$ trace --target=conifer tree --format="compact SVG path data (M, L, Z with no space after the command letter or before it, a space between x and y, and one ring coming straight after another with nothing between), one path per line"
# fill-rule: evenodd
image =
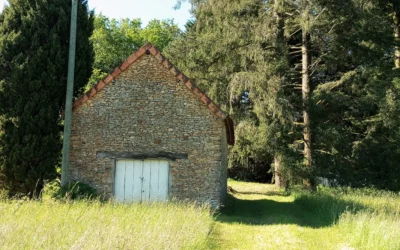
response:
M309 0L305 1L277 0L264 1L248 0L234 1L228 0L214 1L191 0L196 20L190 24L187 33L166 50L180 67L184 69L235 117L237 137L236 145L231 151L231 159L262 159L268 161L274 158L274 172L287 180L294 176L302 177L307 186L314 188L316 176L329 178L342 185L371 186L396 190L400 189L400 179L397 162L400 158L399 146L400 102L398 15L400 6L398 0L383 1L377 0L347 1ZM245 108L237 103L237 97L244 89L249 90L250 107ZM303 154L303 161L298 157Z
M325 177L334 179L342 185L367 186L396 190L400 189L398 170L399 153L396 149L399 144L396 116L399 110L398 71L393 69L393 61L395 46L393 40L392 9L388 11L388 0L382 6L376 1L352 1L348 7L342 10L347 29L347 35L338 37L335 43L330 46L334 56L326 57L325 65L330 65L331 69L322 76L323 82L317 87L313 97L315 105L314 115L316 119L314 131L316 153L316 164L319 173Z
M61 132L60 120L65 98L68 57L71 1L59 0L11 0L0 15L0 116L5 121L1 124L0 147L0 170L3 178L2 183L10 190L11 194L22 193L32 197L40 191L45 180L57 177L56 169L60 162L61 145ZM93 59L93 49L89 39L93 30L93 14L88 11L87 0L79 0L78 7L77 54L75 73L75 94L79 93L85 85L91 74Z
M192 1L196 20L190 27L182 39L174 41L167 51L179 66L205 88L214 99L227 108L235 118L237 126L236 144L231 153L231 162L247 165L251 162L261 161L266 165L265 172L269 167L269 161L272 156L275 160L275 180L277 184L285 186L283 169L296 161L297 155L295 147L289 147L295 140L292 135L296 111L301 93L294 89L293 78L297 77L296 70L291 65L288 46L288 28L285 32L285 23L293 19L290 15L294 10L294 1L261 1L257 0L237 1L228 1ZM250 103L240 103L240 95L245 90L249 90Z

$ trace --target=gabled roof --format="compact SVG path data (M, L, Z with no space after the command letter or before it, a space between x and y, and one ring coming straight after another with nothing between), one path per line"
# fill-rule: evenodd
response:
M89 90L83 95L73 103L73 110L75 110L79 107L85 103L103 89L107 85L117 79L120 74L126 70L144 54L150 54L154 56L160 63L164 67L172 73L183 84L193 93L218 117L224 120L226 128L228 144L233 145L234 143L234 139L233 122L229 116L223 111L202 91L198 88L194 82L178 69L168 60L164 57L156 47L150 43L147 43L131 55L118 67L111 73L103 79L98 82L94 87Z

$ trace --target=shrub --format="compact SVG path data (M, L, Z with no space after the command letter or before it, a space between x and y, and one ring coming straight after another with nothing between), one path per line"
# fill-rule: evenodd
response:
M69 182L66 186L61 186L60 181L57 179L47 183L44 188L42 194L42 198L68 199L69 200L91 199L95 199L99 198L99 194L97 193L96 189L85 183L75 181Z

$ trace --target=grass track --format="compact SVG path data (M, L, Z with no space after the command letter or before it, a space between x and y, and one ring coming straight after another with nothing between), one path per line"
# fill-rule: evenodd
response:
M369 213L360 213L356 215L345 211L349 204L356 204L361 201L371 204L371 199L367 199L354 201L352 196L353 203L350 201L340 200L340 204L346 207L341 210L336 208L334 201L330 200L324 205L319 196L313 200L312 196L299 197L286 195L271 185L230 181L229 184L235 191L228 196L227 206L216 219L216 224L211 236L214 244L209 248L220 249L341 249L345 250L356 249L399 249L400 223L398 211L394 211L394 214L380 216ZM375 226L368 222L375 218L375 224L382 222L384 227L388 226L387 231L370 229ZM400 208L400 199L396 199L397 207ZM332 207L337 211L338 215L333 214ZM381 201L385 206L389 205L387 201ZM395 232L390 236L390 230ZM358 232L364 228L365 232ZM318 203L313 207L313 202ZM339 217L342 212L342 218ZM319 208L318 204L322 204Z

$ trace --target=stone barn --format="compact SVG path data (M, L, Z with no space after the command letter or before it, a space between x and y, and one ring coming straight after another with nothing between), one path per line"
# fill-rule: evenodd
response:
M154 46L148 43L130 56L108 76L102 80L73 104L70 164L68 181L78 181L90 184L108 197L113 197L118 201L164 201L173 199L195 201L218 206L225 198L227 186L227 162L228 144L233 145L234 141L233 123L229 116L223 111L189 79L166 59Z

